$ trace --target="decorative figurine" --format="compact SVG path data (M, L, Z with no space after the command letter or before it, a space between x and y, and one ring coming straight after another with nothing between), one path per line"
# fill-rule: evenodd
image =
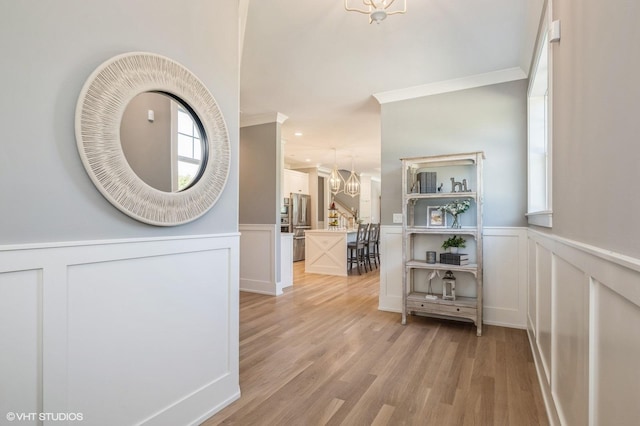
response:
M451 177L450 180L451 180L452 188L451 192L453 193L458 192L462 192L463 188L463 186L461 182L457 182L456 183L455 178Z
M456 179L452 177L451 180L452 188L451 192L471 192L467 185L467 179L463 179L462 182L458 182L454 180Z
M444 184L442 182L439 187L437 189L438 192L442 192L442 189Z
M438 276L439 278L440 274L438 270L433 270L429 275L427 278L428 282L428 286L427 293L425 296L425 299L430 300L436 300L437 296L433 294L433 292L431 282L433 278L437 276Z

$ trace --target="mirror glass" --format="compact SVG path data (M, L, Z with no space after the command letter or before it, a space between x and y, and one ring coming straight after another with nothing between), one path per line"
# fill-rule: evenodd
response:
M205 135L202 124L193 110L175 97L163 92L145 92L137 95L127 105L121 121L120 130L121 145L127 162L139 178L152 187L163 192L177 192L188 188L199 179L204 169L207 148Z

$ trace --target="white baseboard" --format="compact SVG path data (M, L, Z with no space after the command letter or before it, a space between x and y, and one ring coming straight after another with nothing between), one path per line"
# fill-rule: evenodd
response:
M531 329L527 328L527 334L529 339L530 347L532 351L535 366L536 366L537 375L548 419L550 426L560 425L560 421L553 401L550 386L545 386L546 381L543 375L543 369L539 352L536 350L535 341L531 333Z
M237 400L241 397L241 393L239 387L236 393L234 393L207 412L202 415L189 424L189 426L197 426L202 424L208 419L224 408Z

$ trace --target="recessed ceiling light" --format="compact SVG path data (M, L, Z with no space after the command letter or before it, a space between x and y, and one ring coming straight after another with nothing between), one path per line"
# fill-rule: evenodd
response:
M309 162L312 161L308 158L304 160L307 162Z
M302 132L295 132L294 135L299 137L300 136L304 135L303 134Z

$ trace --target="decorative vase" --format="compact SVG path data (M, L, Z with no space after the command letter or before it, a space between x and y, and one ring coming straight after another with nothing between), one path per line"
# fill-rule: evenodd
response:
M451 228L461 228L460 220L458 215L453 215L453 222L451 226Z
M451 254L457 254L459 249L458 247L450 247L449 249Z

